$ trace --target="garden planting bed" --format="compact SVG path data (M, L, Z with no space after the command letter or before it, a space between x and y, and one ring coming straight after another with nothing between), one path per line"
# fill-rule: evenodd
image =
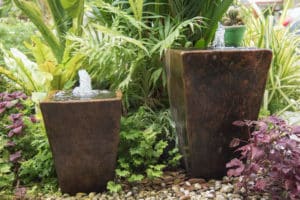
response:
M107 193L109 192L97 193L92 192L88 194L82 193L78 193L74 196L69 196L68 194L60 195L51 195L28 197L27 198L31 199L64 200L96 200L100 199L107 200L124 200L122 199L131 200L156 200L165 199L196 200L209 199L224 200L228 199L232 200L247 199L261 199L259 200L269 199L268 194L261 195L255 194L247 194L244 188L241 189L237 188L235 184L238 180L238 178L230 178L225 176L222 180L211 180L207 181L200 178L189 178L183 170L177 171L167 171L161 178L153 180L145 180L137 184L132 184L124 182L122 184L123 190L118 193Z

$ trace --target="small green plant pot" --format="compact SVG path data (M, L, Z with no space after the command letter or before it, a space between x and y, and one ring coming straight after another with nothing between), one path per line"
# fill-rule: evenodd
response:
M237 47L241 46L242 41L244 36L244 34L246 30L246 26L242 25L243 26L225 26L225 34L224 39L226 48L227 47Z

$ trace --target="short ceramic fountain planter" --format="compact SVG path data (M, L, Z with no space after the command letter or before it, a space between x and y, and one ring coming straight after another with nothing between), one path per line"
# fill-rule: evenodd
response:
M50 145L53 153L56 170L60 187L63 193L74 194L78 192L96 192L104 190L108 181L113 179L117 156L117 151L119 140L119 132L121 112L121 94L117 93L114 97L109 98L56 101L51 98L40 103L42 113Z
M229 146L231 140L236 137L241 138L247 138L247 133L241 131L231 124L236 120L241 120L246 119L253 120L257 119L265 87L267 76L271 61L272 53L270 50L258 49L235 49L196 50L169 50L166 54L166 62L168 85L168 89L172 115L176 124L176 128L179 138L179 146L184 158L184 165L192 177L213 178L220 178L226 174L225 164L233 157L233 151Z
M62 91L56 92L49 96L48 99L40 103L40 105L49 141L52 151L54 157L54 161L60 187L63 193L74 194L78 192L96 192L104 190L108 181L113 179L117 156L117 151L119 140L119 133L121 113L122 108L121 103L121 92L112 93L108 91L92 90L91 79L86 70L79 70L79 86L72 91Z

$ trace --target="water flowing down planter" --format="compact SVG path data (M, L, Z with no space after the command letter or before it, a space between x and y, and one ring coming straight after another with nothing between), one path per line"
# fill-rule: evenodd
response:
M233 151L229 146L231 140L237 137L246 139L249 135L231 124L236 120L248 119L253 120L257 119L264 91L269 68L271 63L272 53L270 50L258 49L239 49L191 50L169 50L166 54L166 65L168 84L168 89L171 108L171 112L176 124L176 130L178 134L180 149L184 159L184 165L192 177L213 178L220 178L226 174L225 164L233 157Z
M117 94L112 97L98 99L57 101L50 98L40 104L50 145L53 153L56 170L60 187L63 193L74 194L80 192L96 192L104 190L108 181L114 179L114 172L116 164L118 143L119 143L119 134L121 111L121 94Z

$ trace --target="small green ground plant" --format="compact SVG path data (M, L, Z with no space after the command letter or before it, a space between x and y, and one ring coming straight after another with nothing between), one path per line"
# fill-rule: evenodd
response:
M148 107L140 107L138 111L131 114L127 117L123 117L122 120L118 158L118 165L116 171L117 179L132 182L137 182L142 180L145 178L153 179L159 177L163 174L163 170L167 168L177 167L182 156L179 154L175 144L174 123L170 117L170 113L169 110L164 110L157 112L155 112ZM120 185L110 182L108 185L108 189L113 192L120 189Z

